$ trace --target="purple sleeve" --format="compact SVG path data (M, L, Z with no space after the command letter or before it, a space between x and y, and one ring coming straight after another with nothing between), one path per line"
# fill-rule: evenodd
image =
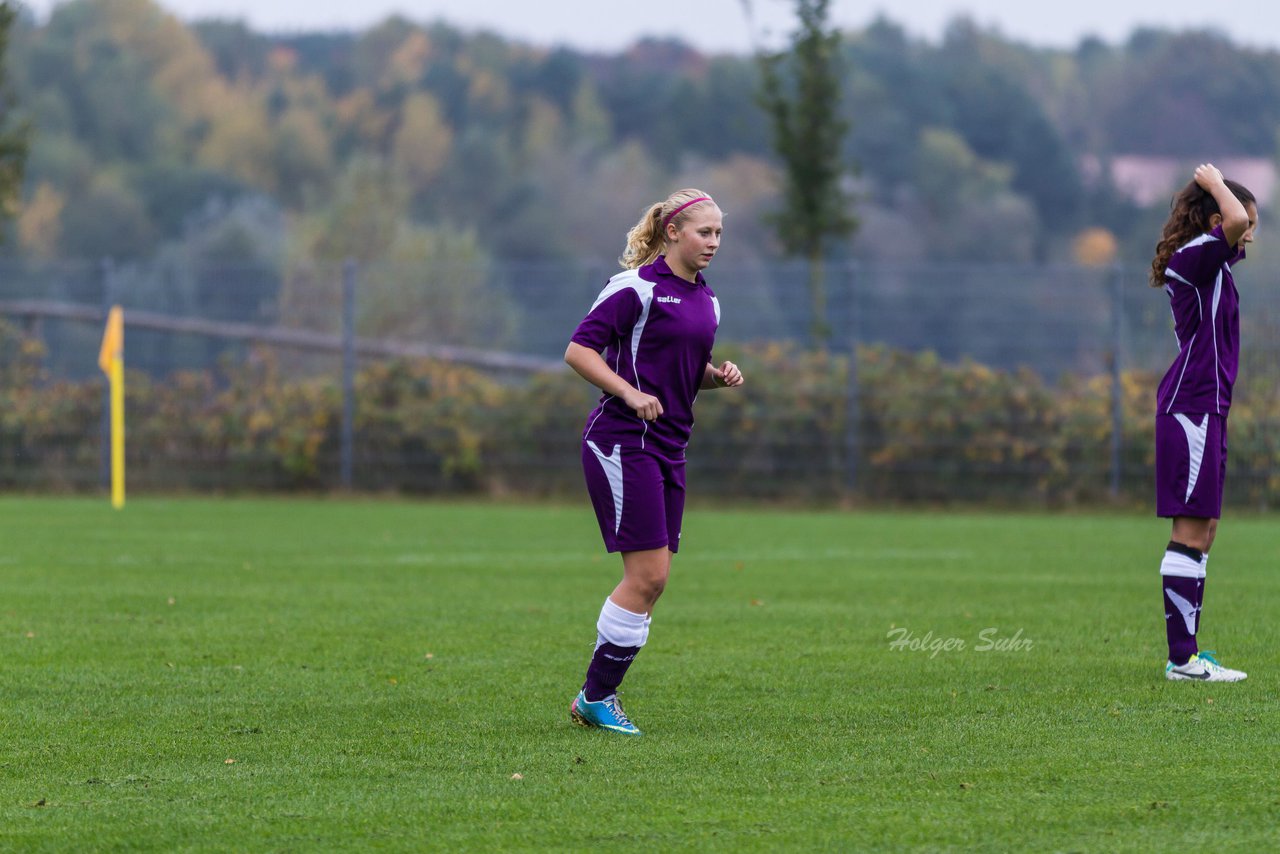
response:
M641 301L634 288L624 287L599 301L581 322L571 337L571 341L600 353L612 342L630 334L640 316L642 309Z
M1212 287L1223 264L1233 260L1237 254L1236 248L1227 244L1223 230L1219 225L1206 235L1193 241L1179 250L1170 258L1167 268L1168 272L1198 288Z

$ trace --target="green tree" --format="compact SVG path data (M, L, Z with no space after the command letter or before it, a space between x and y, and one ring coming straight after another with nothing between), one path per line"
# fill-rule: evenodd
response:
M999 57L1005 43L960 19L952 24L934 62L952 116L953 126L977 155L985 159L1007 163L1012 168L1011 189L1032 199L1051 232L1075 231L1083 200L1082 184L1074 159L1064 140L1026 84L1027 73Z
M1138 29L1098 81L1092 93L1093 118L1105 129L1110 152L1200 158L1206 151L1268 157L1273 145L1273 131L1280 123L1280 102L1274 82L1280 70L1280 54L1242 48L1217 32L1178 32Z
M783 208L773 219L785 252L808 260L808 280L813 316L812 333L817 344L826 345L831 333L826 318L824 258L831 239L850 236L858 228L843 181L850 170L842 155L844 140L851 124L840 115L841 76L839 66L840 33L827 29L828 0L796 0L799 27L788 51L761 55L761 104L771 118L775 151L784 164Z
M62 215L60 250L65 257L92 259L107 257L131 261L146 257L155 247L154 227L142 201L131 187L116 172L105 172L95 178L86 192L68 205Z
M282 322L293 327L336 331L341 319L341 262L350 259L360 264L356 328L359 335L485 347L504 347L517 326L514 302L490 279L488 258L475 234L445 226L430 228L412 223L407 214L410 190L394 167L378 157L354 158L339 179L331 205L302 219L290 233L280 308Z
M29 126L14 117L15 106L5 73L9 34L15 17L14 5L3 1L0 5L0 216L7 218L15 215L21 196L26 156L28 147Z

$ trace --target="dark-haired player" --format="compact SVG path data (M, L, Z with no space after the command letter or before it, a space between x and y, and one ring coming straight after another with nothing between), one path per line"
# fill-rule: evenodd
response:
M1159 385L1156 421L1156 479L1157 515L1172 519L1172 534L1160 567L1169 653L1164 675L1170 680L1239 681L1247 674L1221 666L1211 652L1199 651L1197 643L1208 556L1220 519L1227 458L1227 419L1239 362L1239 300L1231 268L1245 256L1245 246L1252 241L1258 218L1255 196L1240 184L1225 179L1211 163L1196 168L1193 181L1176 195L1151 266L1150 285L1163 288L1169 296L1180 352Z

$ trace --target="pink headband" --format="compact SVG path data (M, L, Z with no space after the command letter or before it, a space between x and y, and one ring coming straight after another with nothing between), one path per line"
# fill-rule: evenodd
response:
M700 197L692 200L681 205L672 211L665 219L662 226L664 233L665 229L675 215L686 208L694 204L705 201L710 201L711 197Z

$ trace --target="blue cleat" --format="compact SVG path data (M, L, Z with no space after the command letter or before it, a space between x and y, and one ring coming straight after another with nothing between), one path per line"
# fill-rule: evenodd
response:
M570 714L572 722L583 727L604 729L632 736L639 736L643 733L630 721L615 695L596 702L587 702L584 692L580 692L571 705Z

